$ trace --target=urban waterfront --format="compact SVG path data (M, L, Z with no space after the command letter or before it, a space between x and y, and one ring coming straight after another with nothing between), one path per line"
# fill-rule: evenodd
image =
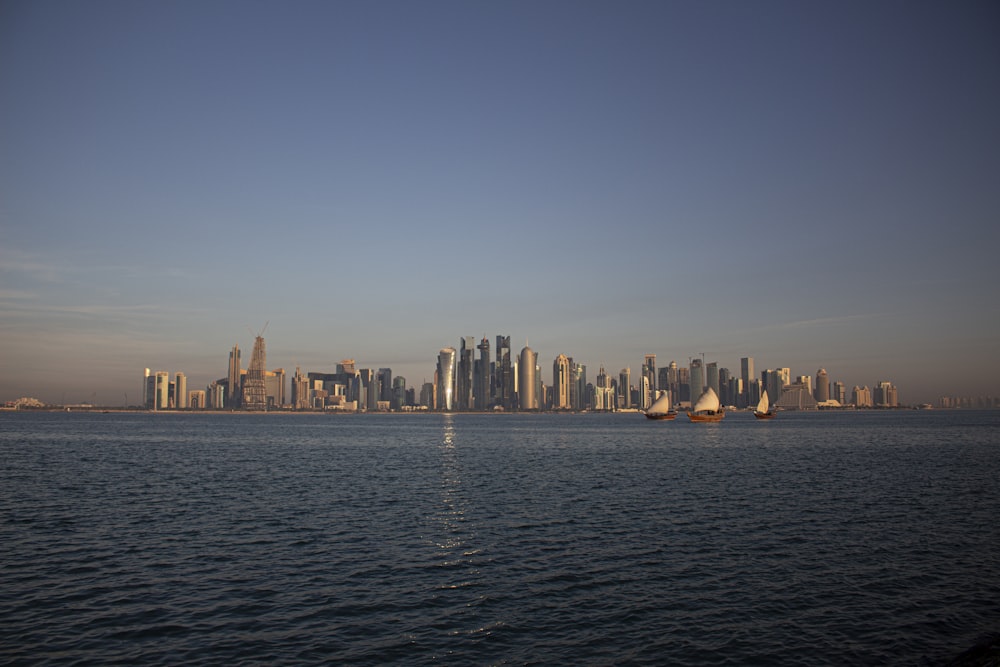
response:
M0 582L0 661L7 663L505 664L943 664L1000 626L1000 489L1000 413L993 411L785 412L769 423L735 412L720 423L650 422L638 414L425 414L311 415L0 412L2 559Z

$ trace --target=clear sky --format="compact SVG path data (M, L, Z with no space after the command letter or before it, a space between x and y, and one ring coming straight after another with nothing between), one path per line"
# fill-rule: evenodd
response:
M790 367L794 377L822 368L849 387L890 380L907 402L1000 392L1000 4L995 2L565 1L88 1L0 2L0 401L26 395L52 401L136 402L143 368L185 372L191 389L225 376L229 349L239 343L248 361L254 334L267 324L268 366L331 372L338 359L355 358L359 367L390 367L414 386L431 379L438 350L469 336L510 335L515 352L527 342L538 354L546 383L558 353L613 374L655 352L660 365L700 355L738 372L740 356L754 356L757 368Z

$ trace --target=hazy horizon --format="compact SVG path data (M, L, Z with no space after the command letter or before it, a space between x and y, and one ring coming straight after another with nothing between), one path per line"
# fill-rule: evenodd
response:
M139 390L142 368L186 373L190 390L223 376L233 343L248 351L267 321L268 367L328 372L343 358L406 377L412 387L432 378L437 351L467 337L510 335L512 352L530 343L549 384L554 356L565 353L588 366L588 377L641 367L644 354L656 354L659 366L703 355L738 374L740 357L753 356L757 370L788 366L793 378L823 369L849 387L891 381L905 404L1000 393L999 313L994 255L1000 244L1000 7L996 3L600 2L198 2L140 3L100 0L86 3L5 2L0 11L0 401L31 395L44 401L118 403Z

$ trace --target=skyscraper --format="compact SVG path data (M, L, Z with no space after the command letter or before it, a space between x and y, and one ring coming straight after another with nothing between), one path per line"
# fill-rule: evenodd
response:
M695 358L690 361L689 367L690 371L690 399L692 403L696 402L706 388L703 363L701 359Z
M454 391L455 383L456 351L454 347L442 348L438 354L437 374L437 409L441 410L450 411L454 409Z
M163 371L157 371L154 377L154 395L153 410L164 410L170 408L170 385L169 372Z
M816 385L814 395L814 397L818 403L821 403L829 400L830 396L829 387L830 387L827 373L825 369L821 368L816 372Z
M622 407L626 409L631 408L631 372L629 366L620 371L619 376L619 380L618 393L620 397L619 402Z
M656 354L648 354L644 356L643 371L643 376L648 378L648 384L651 394L655 396L657 388L656 358ZM648 407L648 405L644 405L643 408Z
M392 404L393 400L394 390L393 381L391 368L383 368L378 369L377 373L379 393L379 401L383 401Z
M459 410L470 410L473 406L473 381L474 349L475 343L473 337L461 337L457 366L455 406Z
M587 401L586 388L587 384L586 373L586 365L576 363L570 358L571 379L570 394L570 402L573 410L584 410L587 406Z
M570 361L568 357L563 354L559 354L553 362L553 387L552 408L556 410L563 410L570 409L570 386L571 382Z
M250 365L247 370L246 379L243 386L242 407L247 410L260 411L266 410L267 406L266 399L265 375L266 365L266 352L264 338L259 334L255 339Z
M721 398L719 370L717 362L707 362L706 371L705 385L713 390L717 396Z
M297 365L292 381L292 405L295 410L301 410L311 408L310 400L309 383L308 378L301 373L300 369Z
M174 407L178 409L186 409L188 406L188 398L186 380L186 376L181 371L175 374L174 393Z
M235 344L229 356L228 381L226 403L226 407L231 409L239 407L242 395L241 378L241 366L240 351L239 346Z
M479 358L475 369L473 381L474 387L474 405L477 410L485 410L490 407L492 382L491 373L490 342L484 335L477 347L479 351Z
M538 408L536 397L536 356L529 346L525 346L519 355L518 374L518 401L520 410L534 410Z
M515 407L513 402L514 396L513 376L511 362L510 336L497 335L495 375L495 403L505 409L511 409Z
M756 379L754 368L754 359L751 357L741 358L741 377L743 381L744 393L743 400L744 402L741 407L747 407L751 405L755 405L756 401L751 400L750 392L751 382Z

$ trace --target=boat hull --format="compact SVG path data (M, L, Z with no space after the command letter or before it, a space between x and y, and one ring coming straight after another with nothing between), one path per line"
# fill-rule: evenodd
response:
M720 411L715 413L701 413L701 414L689 412L687 413L688 417L691 422L720 422L725 416L725 411Z
M767 413L753 412L754 416L758 419L771 419L775 416L773 412L765 412Z
M669 413L661 413L655 414L645 413L645 418L652 420L674 420L678 414L674 412Z

